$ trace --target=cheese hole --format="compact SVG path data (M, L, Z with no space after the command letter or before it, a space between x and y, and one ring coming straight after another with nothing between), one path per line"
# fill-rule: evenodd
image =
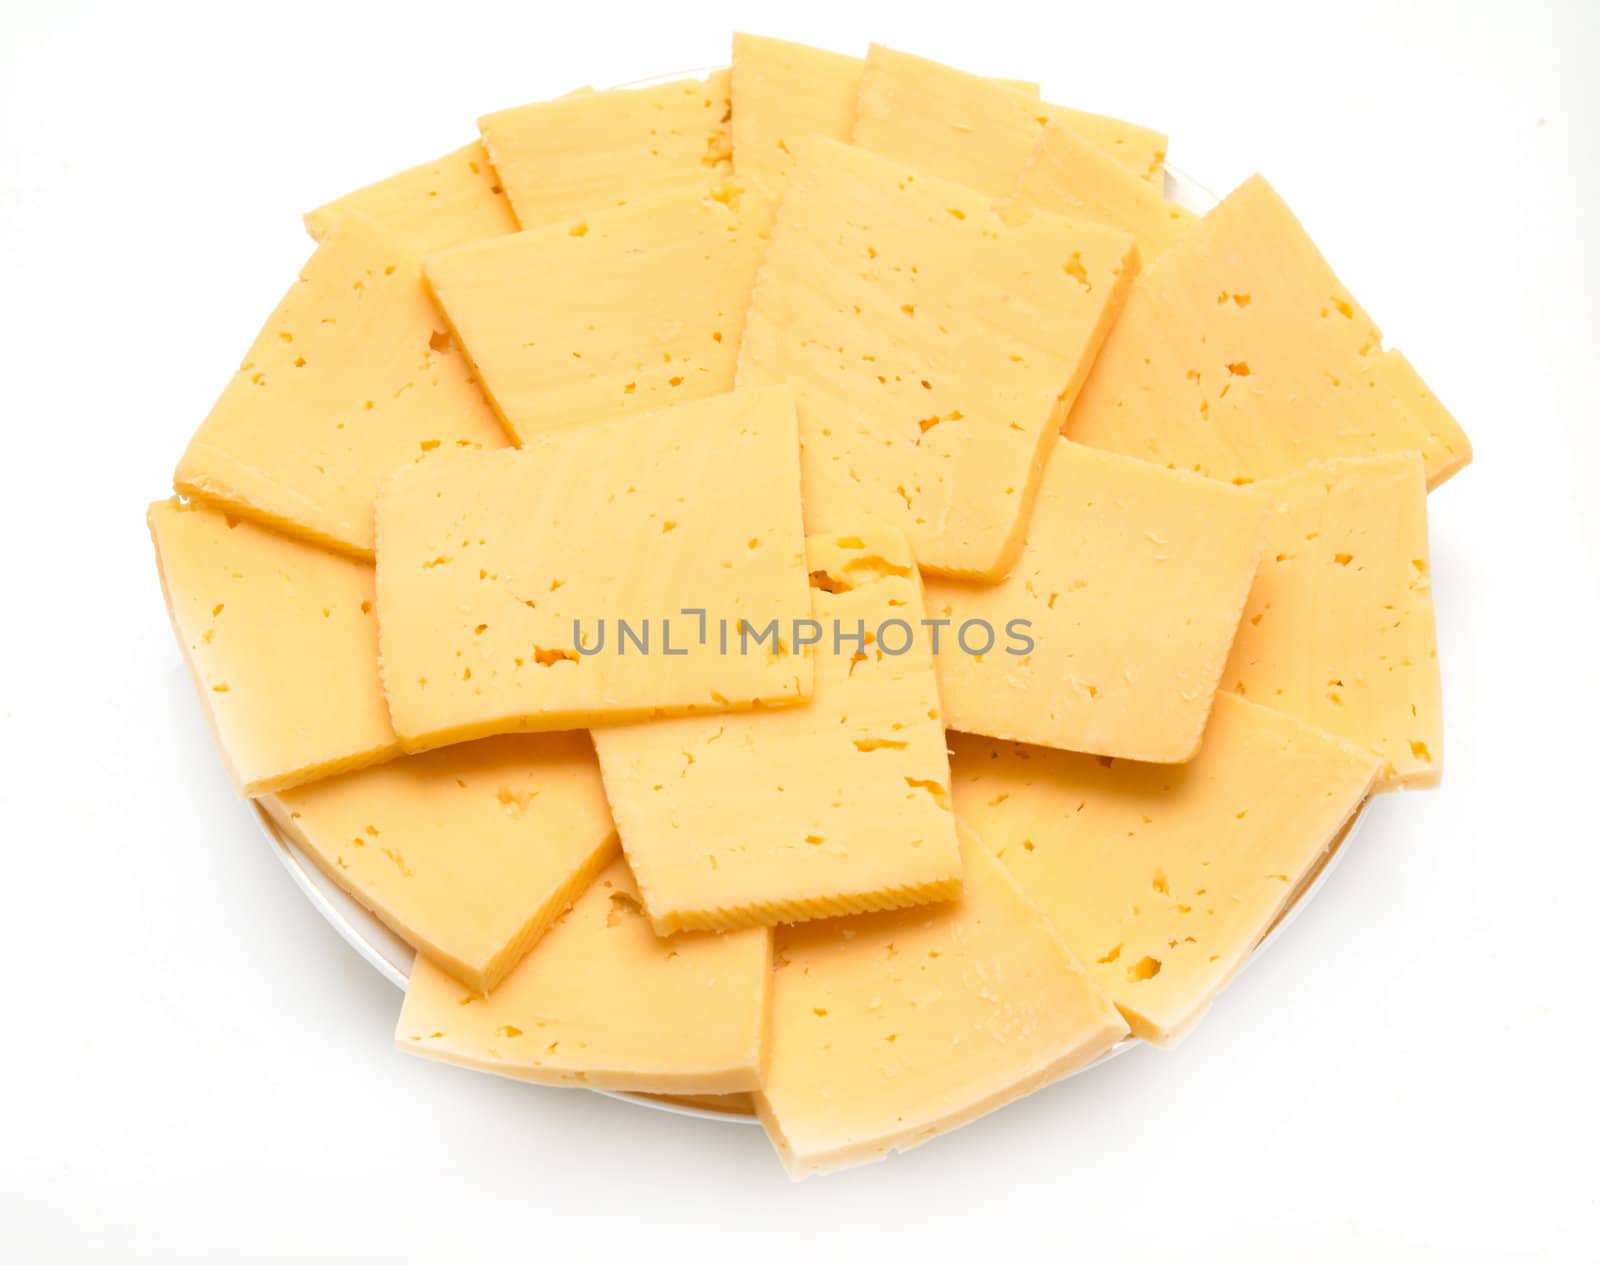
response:
M1154 978L1160 971L1162 967L1161 961L1150 956L1145 956L1128 968L1128 980L1135 982L1142 982Z

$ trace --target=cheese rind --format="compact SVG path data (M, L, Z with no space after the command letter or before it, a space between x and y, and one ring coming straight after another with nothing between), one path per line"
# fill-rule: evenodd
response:
M1373 755L1293 719L1229 695L1220 695L1198 756L1181 767L1114 761L966 736L952 738L952 771L957 813L975 828L1142 1038L1169 1045L1188 1032L1277 917L1365 798L1378 766Z
M175 489L284 531L370 561L373 548L373 505L378 479L395 468L447 454L505 447L506 437L423 284L420 259L412 249L363 215L351 213L340 218L258 335L246 359L192 439L177 468Z
M657 933L787 922L951 899L961 890L961 857L948 797L948 762L928 636L919 626L922 599L914 558L902 534L882 529L853 537L811 537L807 542L815 626L800 635L814 637L815 691L806 707L596 729L595 744L623 844ZM897 618L908 625L902 646L898 628L878 641L875 630Z
M722 652L721 628L787 626L811 613L799 505L798 443L792 398L782 387L733 393L634 418L541 436L522 449L409 467L386 482L379 497L377 599L384 685L394 724L410 751L502 732L583 728L691 713L797 703L812 692L810 656L761 650Z
M1022 556L1003 583L988 585L931 577L927 580L927 614L950 623L936 661L949 728L1072 750L1164 763L1187 761L1199 744L1257 562L1268 503L1251 492L1057 440L1039 491ZM987 653L963 653L964 627L973 621L972 647L993 646Z
M480 998L422 958L414 970L396 1031L396 1044L402 1051L530 1082L665 1094L736 1094L760 1084L771 968L771 937L767 928L657 938L644 915L626 863L616 859L488 998Z
M262 804L274 820L335 882L435 964L478 993L491 991L617 853L616 839L591 745L582 732L494 738L406 758L270 796Z
M420 254L515 231L518 224L482 144L475 140L459 149L358 189L306 213L304 220L309 234L319 242L326 238L341 215L353 211L366 215Z
M770 1044L765 1085L756 1096L756 1110L791 1175L799 1176L876 1160L954 1129L1099 1057L1127 1034L1125 1023L981 843L963 838L965 887L958 902L778 928L775 949Z
M400 749L379 689L372 567L195 504L169 500L151 504L147 515L169 613L224 763L240 794L255 796L392 758Z
M730 164L730 79L726 69L699 80L686 79L650 87L579 94L492 113L478 120L484 144L522 229L564 221L686 185L701 185L728 172Z
M1008 224L976 193L858 149L811 137L790 179L754 293L739 362L740 385L790 382L800 414L806 522L813 534L848 532L870 523L904 530L923 569L990 579L1003 575L1018 555L1039 473L1071 401L1118 309L1137 262L1130 235L1045 214Z
M1384 759L1379 785L1421 785L1437 781L1442 769L1441 693L1430 573L1425 479L1416 453L1322 463L1297 475L1256 485L1273 506L1260 565L1221 686L1377 752Z
M1242 482L1290 475L1317 460L1414 450L1421 451L1433 487L1470 461L1471 447L1464 433L1397 352L1381 350L1381 331L1338 280L1289 209L1259 175L1241 185L1141 274L1069 417L1065 433L1079 442L1228 481Z
M701 186L638 199L624 208L598 211L582 220L539 228L432 256L425 265L429 282L510 433L522 442L549 431L625 417L731 390L746 312L773 211L766 196L728 186L712 194Z

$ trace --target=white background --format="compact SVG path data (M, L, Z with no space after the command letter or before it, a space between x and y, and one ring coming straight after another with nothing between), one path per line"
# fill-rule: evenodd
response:
M1288 5L1219 3L540 5L274 3L246 6L5 2L0 7L0 716L0 948L0 1259L52 1259L670 1259L1021 1255L1080 1261L1600 1260L1595 1146L1600 834L1596 829L1597 589L1596 155L1600 6L1582 3ZM347 188L462 143L487 109L723 60L734 27L858 50L872 37L985 72L1040 80L1049 98L1166 127L1174 163L1220 193L1259 167L1296 208L1346 281L1472 433L1478 461L1430 500L1449 726L1444 788L1380 801L1351 856L1303 919L1177 1052L1142 1051L872 1169L790 1185L756 1129L674 1118L586 1093L532 1089L404 1059L389 1046L399 999L303 902L224 783L167 625L141 514L308 249L297 213Z

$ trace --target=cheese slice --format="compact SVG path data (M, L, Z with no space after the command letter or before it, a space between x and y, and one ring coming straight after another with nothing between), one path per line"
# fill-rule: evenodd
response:
M491 991L616 854L616 839L591 744L582 732L493 738L398 760L267 797L262 807L322 870L416 949L476 993Z
M1375 751L1383 758L1380 785L1419 785L1438 781L1442 757L1441 693L1430 577L1425 483L1420 458L1414 453L1324 463L1291 477L1256 485L1273 503L1262 560L1221 686Z
M1365 798L1378 764L1370 754L1292 718L1224 694L1217 701L1202 749L1193 762L1178 768L1105 759L960 736L951 741L956 812L993 849L1141 1038L1169 1045L1189 1030L1280 913Z
M868 522L902 529L924 569L991 579L1004 574L1020 551L1029 507L1054 436L1122 300L1136 262L1131 238L1122 232L1042 214L1007 224L979 194L917 173L902 164L820 138L810 139L790 179L753 298L739 365L740 384L791 383L800 414L807 530L817 533L849 532Z
M1101 1056L1128 1032L1125 1023L981 843L963 841L965 886L959 902L778 928L776 939L769 1056L765 1084L755 1097L757 1112L790 1173L796 1177L883 1158L891 1150L907 1150L1016 1099Z
M260 332L246 359L189 444L173 479L179 493L206 499L238 514L371 561L373 545L373 503L379 478L394 468L442 454L503 447L508 441L424 287L419 257L361 214L341 217Z
M1163 199L1159 192L1093 143L1058 122L1052 122L1043 130L1023 171L1013 204L1053 212L1075 219L1100 223L1132 233L1143 261L1149 262L1166 250L1196 218L1193 214Z
M170 500L151 504L147 515L169 613L223 760L238 791L252 797L390 758L400 752L379 688L373 568L193 503Z
M748 301L771 221L772 205L765 197L729 186L712 193L697 187L651 197L574 222L525 231L429 258L428 280L508 428L521 442L547 431L622 417L731 390Z
M1254 493L1058 440L1044 476L1021 558L1006 580L994 586L930 577L927 584L928 618L947 621L936 662L949 728L1072 750L1164 763L1186 761L1197 750L1256 565L1268 504Z
M543 436L521 449L408 467L385 483L379 499L377 598L384 683L393 720L408 749L417 750L507 731L585 728L692 712L800 702L812 692L810 656L754 644L738 627L788 626L811 613L799 505L797 434L792 401L786 387L733 393L641 417Z
M685 185L701 186L730 170L730 75L723 69L702 80L687 79L645 88L612 90L565 97L489 114L478 121L483 141L522 228L555 223Z
M807 707L726 716L699 717L596 730L595 744L623 844L657 933L786 922L950 899L960 891L961 858L948 800L948 768L930 645L920 624L922 601L914 557L901 533L882 529L852 537L811 537L807 542L815 624L778 636L815 641L815 692Z
M1292 474L1314 460L1412 450L1421 451L1432 486L1469 462L1472 450L1464 433L1398 353L1382 350L1380 330L1342 286L1293 215L1259 175L1233 192L1142 273L1072 412L1065 432L1079 442L1237 483Z
M415 966L395 1034L402 1051L530 1082L656 1093L732 1094L752 1090L760 1083L771 965L771 934L764 928L658 938L650 928L625 862L614 861L487 999L478 996L423 958Z
M306 228L315 240L325 240L339 217L351 210L365 215L416 251L425 254L459 244L515 231L518 223L481 142L475 140L459 149L358 189L305 214Z
M1011 197L1046 123L1053 118L1103 148L1137 176L1161 181L1166 144L1162 134L1106 117L1046 104L1004 85L919 57L874 45L869 50L860 87L852 139L858 145L933 175L957 182L997 199Z

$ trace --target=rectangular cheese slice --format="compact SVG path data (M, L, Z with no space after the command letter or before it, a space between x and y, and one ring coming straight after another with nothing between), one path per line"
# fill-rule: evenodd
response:
M353 210L367 216L418 253L425 254L459 244L516 231L517 221L481 142L475 140L459 149L358 189L305 214L306 229L318 242L327 238L339 216Z
M595 743L621 839L657 933L786 922L950 899L960 891L960 855L949 803L945 738L915 561L902 534L881 528L855 537L811 537L807 542L814 624L777 636L814 641L815 683L811 702L803 707L735 715L698 717L595 730Z
M651 197L574 222L534 229L434 256L427 261L428 280L511 433L522 442L547 431L639 413L731 390L746 310L771 221L772 205L765 197L729 186L713 192L694 187Z
M170 617L223 760L238 791L253 797L393 757L400 751L379 687L373 568L196 504L168 500L150 505L148 519Z
M1071 218L1108 225L1133 234L1143 262L1147 263L1165 251L1197 217L1163 198L1159 191L1084 137L1054 120L1043 130L1022 173L1014 201L1016 206L1046 210Z
M1066 433L1079 442L1235 482L1288 475L1317 460L1411 450L1421 451L1432 486L1469 462L1471 447L1460 428L1398 353L1382 350L1379 329L1340 283L1294 216L1263 178L1248 179L1142 273L1068 420Z
M1188 1031L1277 918L1305 875L1314 868L1366 796L1378 764L1371 754L1284 715L1224 694L1217 701L1201 751L1191 763L1178 768L1067 753L958 735L951 742L956 811L996 853L1140 1037L1169 1045Z
M928 618L948 621L936 661L948 727L1052 747L1164 763L1186 761L1197 749L1257 563L1268 504L1254 493L1057 440L1043 478L1022 556L1006 580L993 586L931 577L927 585Z
M417 960L397 1027L396 1044L402 1051L530 1082L623 1091L729 1094L752 1090L760 1083L771 969L771 933L765 928L660 938L651 930L626 864L618 857L488 998L480 997L424 959Z
M1420 785L1438 781L1442 758L1441 692L1429 563L1426 487L1420 458L1414 453L1323 463L1293 476L1256 485L1273 506L1260 566L1221 686L1375 751L1383 758L1380 785Z
M421 953L475 992L490 992L615 855L618 846L589 738L581 732L493 738L397 760L267 797L262 803L274 820L329 876Z
M786 387L728 394L640 417L540 437L522 449L408 467L386 483L379 499L377 599L384 685L395 727L411 751L508 731L583 728L694 712L800 702L812 692L811 657L738 636L741 621L756 630L810 616L810 599L800 518L797 435L793 404Z
M419 255L368 218L351 213L340 218L260 332L243 364L192 439L174 474L176 490L321 544L372 559L373 503L379 478L399 466L450 453L503 447L509 442L424 286Z
M965 884L959 902L783 927L776 934L769 1055L765 1085L756 1096L757 1111L789 1172L796 1177L883 1158L891 1150L906 1150L1004 1105L1097 1058L1126 1035L1126 1024L982 844L968 838L963 841Z
M1161 180L1166 144L1161 134L1101 116L1050 105L1007 86L919 57L874 45L869 50L859 92L852 140L858 145L918 169L964 185L997 199L1011 196L1046 123L1054 118L1103 148L1138 176Z
M478 120L484 144L521 227L527 228L559 222L686 185L703 186L730 171L730 75L723 69L702 80L686 79L650 87L579 94L492 113Z
M1017 223L1005 223L981 195L856 148L812 137L791 176L754 294L739 364L740 384L791 383L801 416L806 525L814 533L848 532L870 522L903 530L924 569L987 578L1002 576L1017 556L1042 464L1077 389L1118 310L1137 261L1129 234L1040 213Z

